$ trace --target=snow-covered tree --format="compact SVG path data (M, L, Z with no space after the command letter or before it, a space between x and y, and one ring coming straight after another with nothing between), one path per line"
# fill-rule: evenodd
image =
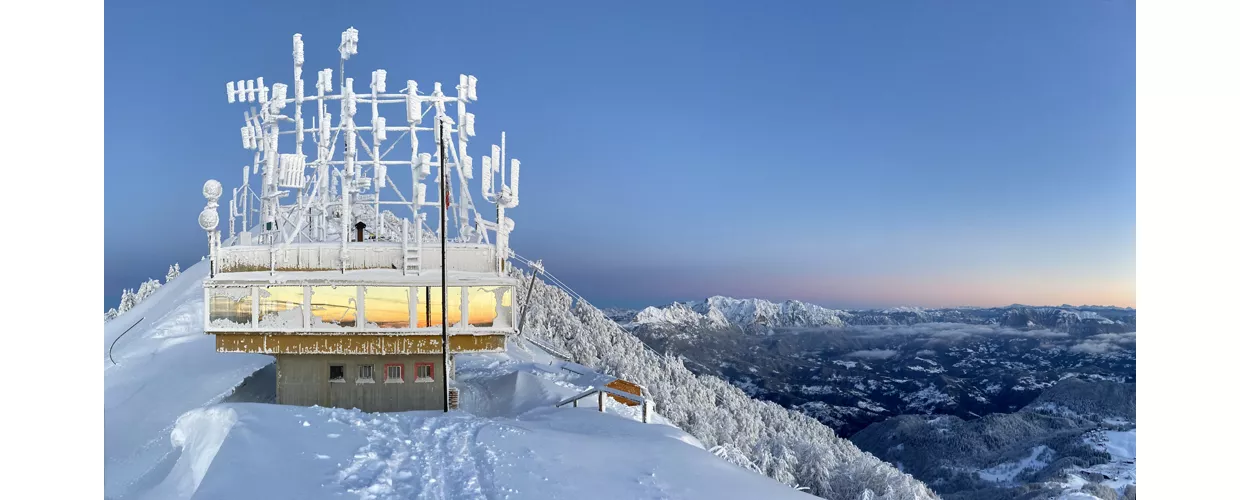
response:
M743 457L766 475L791 486L804 485L815 495L832 499L874 498L882 500L938 498L924 484L836 435L833 430L814 419L771 402L755 400L720 378L690 372L680 357L659 355L592 306L572 299L567 293L536 279L524 330L572 356L574 361L598 370L645 386L650 391L660 414L710 448L723 445L737 463ZM517 306L525 305L530 276L520 275L523 284L517 287Z
M163 285L157 279L148 279L147 281L142 283L135 295L135 305L139 304L151 295Z
M117 308L111 309L105 313L105 322L110 320L130 310L152 295L164 284L178 277L181 272L178 262L170 266L164 283L152 278L142 283L135 293L132 289L125 289L123 291L120 303Z
M136 297L131 289L125 289L122 293L120 303L117 308L117 314L120 315L132 309L136 304Z

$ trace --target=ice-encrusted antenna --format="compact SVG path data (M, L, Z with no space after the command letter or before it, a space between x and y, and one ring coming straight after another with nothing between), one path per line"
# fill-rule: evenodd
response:
M225 83L228 102L248 104L240 132L242 147L253 155L244 174L261 174L261 182L245 183L229 204L228 217L240 218L239 239L247 244L277 245L332 241L340 245L341 260L347 262L349 242L355 223L362 221L379 241L395 241L401 232L390 220L405 216L414 227L430 229L427 215L439 212L437 196L425 196L430 179L447 178L451 220L445 229L451 242L490 243L494 233L498 258L507 255L507 235L516 224L503 211L517 205L521 162L507 159L506 134L482 161L482 201L495 204L494 210L479 211L470 186L476 174L469 144L478 132L476 115L465 108L477 100L478 77L459 73L455 95L445 94L443 85L435 82L430 93L421 93L417 81L408 78L403 89L388 89L387 70L373 68L367 88L355 88L354 81L330 67L317 70L315 85L306 94L303 78L306 42L300 33L292 37L293 82L275 84L271 78L239 79ZM351 28L342 32L338 49L342 63L358 53L358 30ZM441 133L432 123L445 123L443 142L447 152L441 157L421 150L429 138ZM401 140L409 140L408 147L398 147Z
M351 27L341 34L341 43L338 50L339 50L342 59L347 60L353 55L358 54L358 32L355 28Z

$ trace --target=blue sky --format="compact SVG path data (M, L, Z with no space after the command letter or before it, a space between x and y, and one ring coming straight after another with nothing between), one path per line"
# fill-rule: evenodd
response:
M230 191L250 157L240 146L241 107L225 102L225 81L264 76L266 82L291 81L291 35L304 34L307 73L338 65L339 33L352 25L360 31L359 53L345 67L366 82L372 69L387 69L389 81L444 82L450 89L461 72L479 76L478 134L485 145L507 130L510 155L523 160L521 206L510 213L517 223L512 246L523 256L543 259L550 270L596 304L633 306L719 295L805 300L836 307L1091 303L1135 305L1135 63L1133 2L1059 0L1034 2L578 2L357 2L346 12L339 2L159 3L108 2L105 16L105 305L115 306L121 289L164 274L168 263L194 263L206 252L205 235L196 225L202 181L216 177Z

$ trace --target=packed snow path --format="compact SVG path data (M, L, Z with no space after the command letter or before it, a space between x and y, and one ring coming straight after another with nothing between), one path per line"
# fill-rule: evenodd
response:
M516 499L637 498L811 498L769 478L734 466L708 453L697 440L654 414L651 424L641 424L638 409L611 403L601 415L596 408L552 408L552 404L607 379L583 366L560 362L535 347L513 342L506 354L459 356L457 365L462 409L447 414L432 411L370 414L355 410L234 402L271 400L274 389L269 356L215 352L213 337L203 334L201 281L207 272L201 264L190 269L135 308L105 325L105 496L116 499L193 499L298 498L435 499L458 498ZM107 347L140 317L147 318L115 344L115 366L107 358Z
M366 433L367 445L360 449L353 461L339 473L342 486L364 498L484 498L484 492L494 492L494 485L484 478L492 475L495 454L489 450L481 451L478 435L488 423L484 420L460 414L411 418L389 414L372 417L368 422L365 416L351 418L350 423Z
M669 425L641 423L635 409L611 403L604 414L593 408L554 408L548 403L583 389L573 383L582 377L579 366L535 362L518 351L507 354L462 357L458 370L465 381L461 390L509 397L467 399L479 410L503 414L507 408L520 413L481 417L466 407L446 414L438 411L364 413L359 410L246 403L227 403L190 411L178 420L171 436L177 455L159 482L135 498L303 498L428 499L479 498L493 499L662 498L723 498L738 495L765 498L809 498L766 477L736 467L709 454L696 439Z

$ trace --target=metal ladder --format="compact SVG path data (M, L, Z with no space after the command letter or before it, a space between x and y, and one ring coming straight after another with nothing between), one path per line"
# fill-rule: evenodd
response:
M421 274L421 262L420 257L422 245L421 214L418 215L418 223L415 224L412 237L414 241L410 241L409 219L402 219L402 246L404 258L403 274L407 275L414 274Z

